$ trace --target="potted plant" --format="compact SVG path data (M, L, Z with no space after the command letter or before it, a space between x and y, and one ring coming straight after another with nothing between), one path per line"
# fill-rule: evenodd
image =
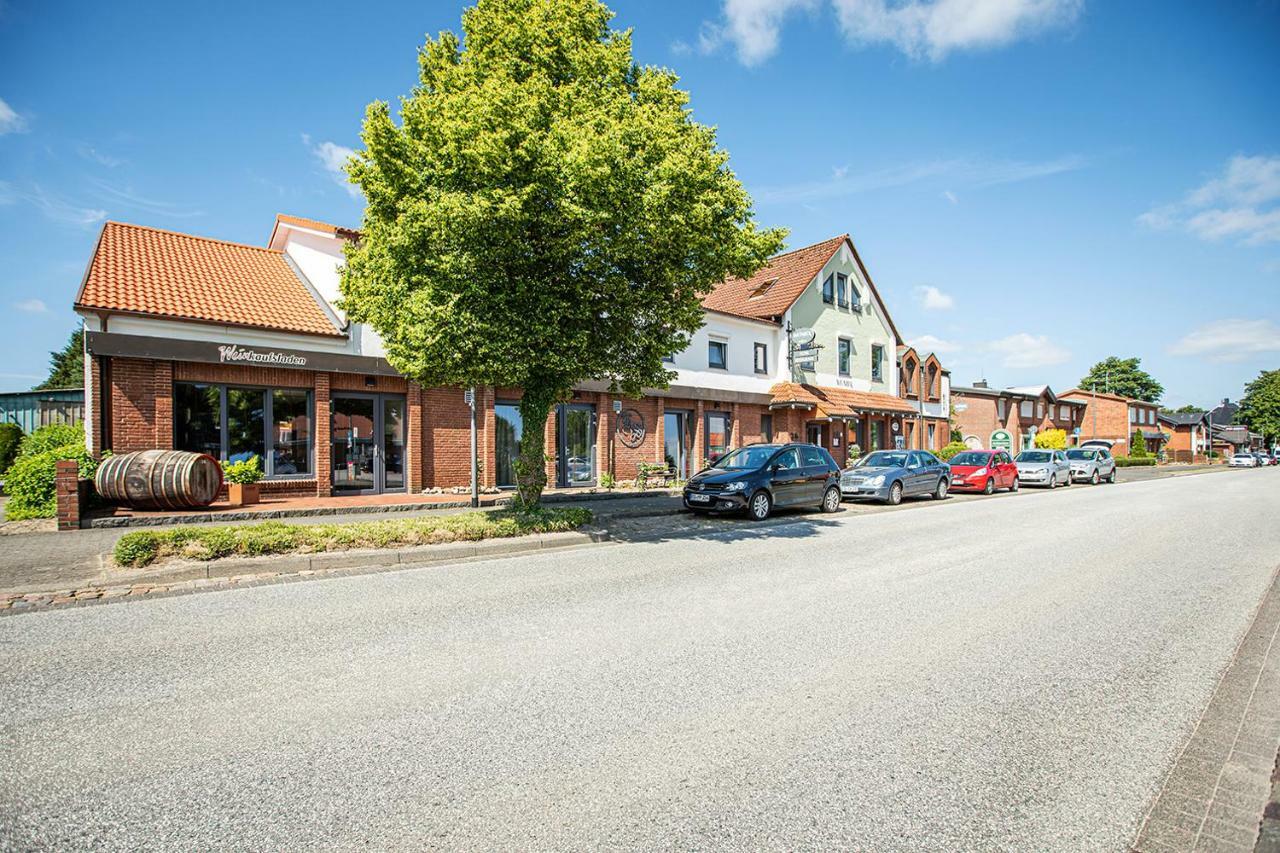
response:
M222 464L225 480L228 485L229 506L236 507L257 504L260 498L260 489L258 484L263 476L259 456L253 455L248 458L237 462L224 461Z

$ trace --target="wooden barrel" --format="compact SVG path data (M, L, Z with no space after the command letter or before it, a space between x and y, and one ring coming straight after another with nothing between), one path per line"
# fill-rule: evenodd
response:
M108 457L99 465L94 480L96 490L103 498L141 509L178 509L206 506L214 500L223 482L221 465L211 455L175 450L145 450Z

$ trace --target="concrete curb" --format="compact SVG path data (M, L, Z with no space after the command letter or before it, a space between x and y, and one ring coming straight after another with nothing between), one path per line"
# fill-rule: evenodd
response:
M168 564L172 570L153 583L123 583L117 586L100 586L44 592L0 595L0 616L132 600L158 598L204 591L291 582L317 578L365 574L451 562L462 562L604 543L612 540L607 530L587 527L582 530L394 549L363 549L335 552L224 559L205 562L186 561Z

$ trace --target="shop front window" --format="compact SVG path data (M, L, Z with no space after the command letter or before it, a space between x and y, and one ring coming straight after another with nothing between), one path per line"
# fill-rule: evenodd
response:
M312 473L312 399L307 390L250 388L212 384L180 382L174 384L174 445L176 449L208 454L224 461L241 461L257 455L266 477L306 476Z

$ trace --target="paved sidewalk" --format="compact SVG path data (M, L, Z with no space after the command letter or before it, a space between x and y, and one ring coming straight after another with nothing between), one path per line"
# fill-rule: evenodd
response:
M1169 775L1133 846L1139 853L1166 853L1170 851L1216 851L1220 853L1250 853L1258 842L1261 817L1272 793L1272 774L1280 744L1280 575L1278 571L1231 663L1221 679L1203 715Z

